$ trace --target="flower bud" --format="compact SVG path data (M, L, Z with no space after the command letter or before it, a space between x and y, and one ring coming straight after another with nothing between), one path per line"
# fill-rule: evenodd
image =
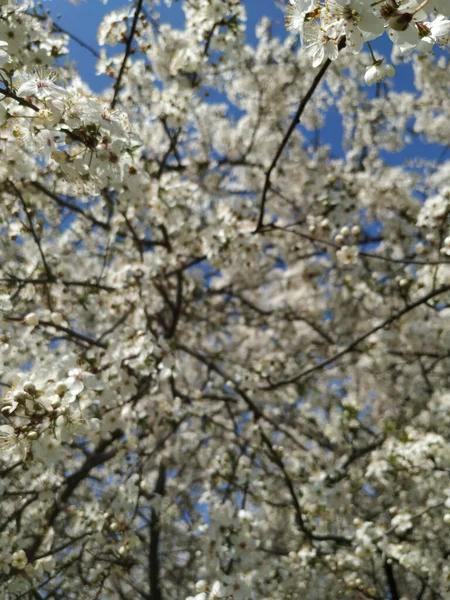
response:
M56 394L57 394L62 397L67 391L67 387L64 382L58 382L55 387Z
M393 77L395 74L395 70L393 66L389 64L384 64L378 60L377 62L367 68L364 77L364 79L367 85L371 85L380 81L387 77Z
M27 393L25 391L21 390L15 390L12 395L14 401L20 404L23 404L29 397Z
M28 313L24 318L24 323L27 325L32 326L36 326L39 324L39 320L36 314L34 313Z
M32 382L25 382L23 386L23 390L27 393L31 395L34 395L36 392L36 387L34 383Z
M50 317L52 322L56 325L60 325L64 322L64 318L62 314L61 313L53 312L52 312Z

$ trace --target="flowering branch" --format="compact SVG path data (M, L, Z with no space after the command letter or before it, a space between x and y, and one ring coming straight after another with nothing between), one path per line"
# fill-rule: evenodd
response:
M111 108L114 109L117 103L118 99L118 95L120 91L122 80L125 70L127 61L132 51L132 46L135 33L138 21L142 8L143 0L137 0L136 6L132 23L130 31L126 42L125 53L122 61L117 79L114 85L114 92L113 97L111 103Z
M450 285L445 285L430 292L387 318L376 326L367 331L343 349L327 359L312 367L308 368L293 376L285 379L270 383L270 385L261 387L264 390L269 390L293 383L305 378L316 372L321 370L328 366L333 364L338 360L347 354L355 350L362 342L375 333L390 325L401 318L405 315L419 306L426 303L430 300L446 292L450 291Z
M29 108L35 111L35 112L39 112L40 110L38 107L28 100L19 96L13 91L7 87L5 88L0 88L0 94L6 97L10 98L14 100L22 106Z
M258 219L255 233L257 233L262 229L263 225L267 194L270 188L271 184L270 178L273 171L277 165L280 158L293 133L300 122L301 117L307 105L331 64L331 60L327 59L322 66L314 78L310 87L302 99L291 123L283 138L271 163L267 171L266 171L261 200ZM345 36L338 42L338 49L342 50L346 44Z

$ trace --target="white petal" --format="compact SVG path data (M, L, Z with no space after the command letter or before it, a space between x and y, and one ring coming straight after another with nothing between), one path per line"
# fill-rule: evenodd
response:
M17 95L20 97L25 97L32 96L36 93L37 89L37 86L35 82L31 80L26 82L21 85L17 91Z
M13 436L14 434L14 429L12 426L8 425L0 425L0 436L9 437Z
M68 378L65 383L67 387L71 394L77 395L83 391L84 387L84 385L82 381L77 379L72 378Z

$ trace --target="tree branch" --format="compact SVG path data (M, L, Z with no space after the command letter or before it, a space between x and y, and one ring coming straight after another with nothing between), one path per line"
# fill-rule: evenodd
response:
M150 520L149 524L150 542L148 562L149 570L150 600L162 600L162 594L160 580L160 559L159 552L160 530L160 511L152 506ZM159 468L157 481L154 489L154 493L162 497L165 493L166 468L161 464Z
M384 565L384 569L386 576L390 593L391 600L400 600L400 596L397 588L397 584L395 578L392 564L387 561L385 561Z
M114 109L117 103L122 79L125 71L126 65L127 60L130 55L133 41L136 30L137 24L141 10L142 10L143 0L138 0L137 3L131 28L129 35L126 42L126 46L125 53L119 72L117 79L114 85L114 93L113 98L111 102L111 108Z
M259 232L263 224L267 194L271 185L271 175L279 160L292 135L300 121L302 115L307 105L324 76L332 61L327 59L314 78L310 87L302 99L291 123L282 140L282 141L266 174L262 195L257 225L255 233ZM338 45L339 51L345 47L346 42L345 37L340 40Z

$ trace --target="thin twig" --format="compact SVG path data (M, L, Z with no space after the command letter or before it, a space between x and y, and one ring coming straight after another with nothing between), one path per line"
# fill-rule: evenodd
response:
M93 224L107 231L109 230L109 225L106 223L97 219L90 214L85 212L82 208L62 198L50 190L45 187L44 185L37 181L30 181L29 183L34 187L56 202L60 206L69 210L77 213L81 215L88 220Z
M272 173L276 166L291 136L299 123L304 110L324 76L332 61L327 59L315 77L310 87L302 99L291 123L284 136L282 141L268 170L267 170L263 189L259 214L258 221L255 233L259 231L263 226L265 207L268 192L270 188L271 184L270 178ZM345 37L340 40L338 45L339 51L345 47Z
M140 13L142 9L143 0L138 0L130 32L126 42L126 46L125 53L119 72L117 79L114 85L114 93L113 98L111 102L111 108L114 109L116 105L118 100L118 96L120 89L121 85L121 81L125 70L127 60L131 53L132 45Z
M39 112L40 109L29 101L24 98L17 96L17 94L10 89L8 88L0 88L0 94L2 94L6 97L10 98L14 100L23 106L31 109L35 111L35 112Z
M52 27L55 32L63 33L64 34L74 41L79 45L87 50L94 56L97 58L100 58L100 53L94 48L80 38L76 35L68 31L52 20Z

